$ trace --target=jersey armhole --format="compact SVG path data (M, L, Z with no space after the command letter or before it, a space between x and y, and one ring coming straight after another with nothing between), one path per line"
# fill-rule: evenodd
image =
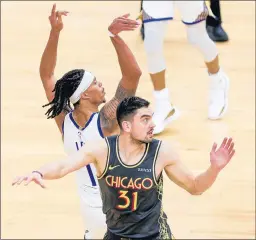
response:
M104 136L101 125L100 120L100 115L98 112L98 116L97 123L98 131L101 137L104 138Z
M62 125L62 135L64 139L64 124L65 120L64 118Z
M110 147L109 142L107 138L108 137L104 138L106 142L108 150L107 157L107 159L104 171L102 172L104 173L100 174L102 175L96 178L101 179L104 177L107 172L109 164L110 156Z
M160 173L159 178L158 180L157 178L155 168L156 163L158 156L160 147L162 143L162 141L159 141L158 144L155 154L153 164L153 178L156 185L160 184L159 183L159 179L161 178L162 172Z

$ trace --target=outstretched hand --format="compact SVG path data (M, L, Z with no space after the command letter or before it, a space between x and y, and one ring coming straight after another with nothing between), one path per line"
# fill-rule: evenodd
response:
M210 153L210 159L212 167L219 171L221 170L227 165L234 155L235 154L234 143L232 139L233 138L224 138L223 142L217 150L217 144L215 143L213 144L212 149Z
M127 18L131 15L130 14L126 14L122 16L115 19L114 20L111 24L108 29L112 34L116 35L123 31L132 31L139 27L140 23L138 21Z
M52 8L51 15L49 16L49 20L53 31L54 29L56 32L60 32L63 28L63 25L62 16L67 16L68 12L66 11L57 11L56 13L56 4L54 4Z
M47 188L46 187L44 184L42 177L41 178L40 174L36 173L30 173L30 174L23 176L19 176L14 179L12 183L12 186L16 185L20 185L23 181L24 183L24 184L26 187L29 183L34 182L39 185L43 188Z

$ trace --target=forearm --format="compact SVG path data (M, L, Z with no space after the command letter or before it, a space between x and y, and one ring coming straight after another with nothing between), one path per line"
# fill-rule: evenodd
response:
M48 79L53 75L55 68L57 60L57 51L58 43L60 32L58 31L51 30L47 44L42 56L40 66L40 73L41 79Z
M139 78L141 75L141 71L134 56L129 48L123 40L118 36L117 36L113 38L111 36L111 40L115 48L118 58L119 63L121 70L123 76L126 77L139 79Z
M58 179L63 177L69 172L65 171L65 161L57 161L59 162L54 162L47 164L36 170L36 171L40 172L43 176L43 179L50 180Z
M212 186L212 185L215 181L219 173L219 171L215 169L211 166L206 170L206 171L199 175L195 177L194 192L194 194L200 194L204 192Z
M87 151L87 150L84 145L80 150L60 161L53 162L45 165L39 169L36 171L38 171L42 174L44 179L49 180L51 180L61 178L68 174L77 170L91 163L94 163L95 159L94 155ZM86 147L89 148L89 146Z

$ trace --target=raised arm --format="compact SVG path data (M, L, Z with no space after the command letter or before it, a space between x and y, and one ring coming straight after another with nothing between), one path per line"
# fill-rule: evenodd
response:
M210 188L215 181L220 171L226 166L233 156L235 152L234 148L234 144L231 138L225 138L222 143L219 149L217 151L217 145L215 142L212 148L210 155L210 165L208 169L199 175L195 176L183 165L178 156L172 148L171 152L167 145L163 146L162 157L166 157L164 158L167 159L166 165L164 169L169 179L193 195L199 195L206 191L206 190Z
M68 12L65 11L61 12L56 11L56 4L54 4L49 19L51 25L51 29L48 41L42 56L40 64L40 76L47 98L49 102L54 98L54 94L53 90L55 86L56 80L54 76L54 72L57 60L57 52L59 37L61 31L63 27L62 16L66 16ZM61 131L62 122L63 122L66 113L62 113L56 117L55 116L55 120L60 131Z
M109 27L109 31L114 35L111 38L112 43L116 51L122 75L121 81L119 83L114 97L108 102L105 105L100 112L101 125L104 131L111 132L115 130L117 126L116 115L116 109L119 103L126 97L135 95L140 77L141 75L141 71L138 65L134 56L131 51L127 45L118 34L123 31L132 31L140 25L137 21L128 19L129 13L123 16L115 19Z
M64 159L60 161L49 163L45 165L33 172L23 176L16 177L12 183L12 185L18 184L19 185L24 181L26 186L32 181L44 188L45 186L42 179L48 180L52 180L61 178L72 172L73 172L91 163L93 163L98 171L99 176L104 168L105 164L103 160L98 166L98 159L102 160L102 159L107 159L107 146L104 138L99 140L91 141L85 145L78 151Z

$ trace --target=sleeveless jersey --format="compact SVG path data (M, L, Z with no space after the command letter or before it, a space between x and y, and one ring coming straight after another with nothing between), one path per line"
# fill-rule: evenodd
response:
M100 125L100 120L99 113L93 113L84 128L80 128L73 118L72 111L65 116L65 118L62 127L64 145L64 149L67 154L71 154L78 150L89 141L96 140L104 137ZM76 171L76 174L79 194L82 201L93 207L101 207L102 204L99 187L97 179L97 173L95 168L93 164L90 164Z
M147 143L144 154L138 163L134 165L126 165L121 159L118 147L118 136L105 137L108 148L108 155L106 167L102 175L98 178L103 202L103 211L106 216L106 221L108 229L113 234L127 238L146 238L151 236L161 239L171 239L170 229L167 223L167 217L163 211L162 205L163 183L162 172L158 180L156 179L155 170L155 165L161 143L161 141L154 139L151 143Z

